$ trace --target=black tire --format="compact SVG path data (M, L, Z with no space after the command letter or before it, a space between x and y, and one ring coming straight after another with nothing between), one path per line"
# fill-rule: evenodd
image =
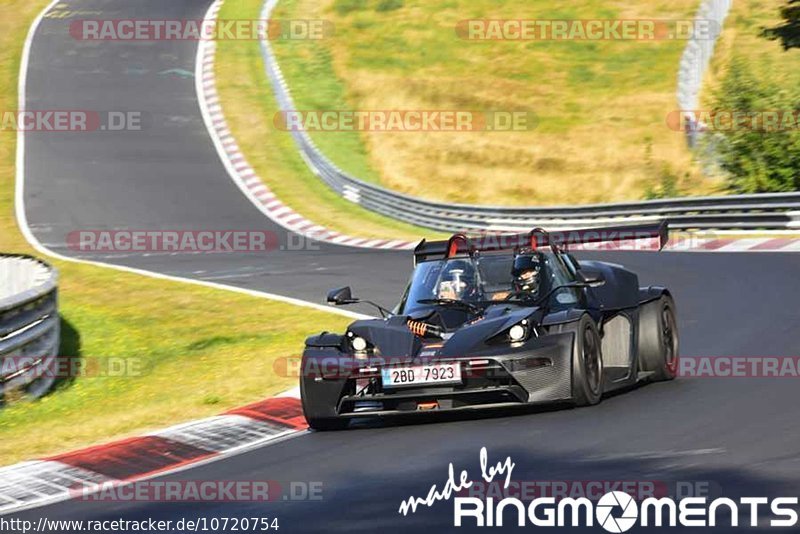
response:
M639 367L641 371L653 372L649 380L656 381L673 380L677 374L679 359L679 341L675 305L673 299L668 295L663 295L660 299L646 304L640 308L639 331Z
M326 431L343 430L349 425L349 418L332 417L328 418L306 418L310 428L319 431Z
M602 355L601 339L597 327L589 315L583 315L579 321L574 324L575 341L573 347L572 372L572 395L574 403L578 406L585 406L594 405L600 402L603 392L604 369Z

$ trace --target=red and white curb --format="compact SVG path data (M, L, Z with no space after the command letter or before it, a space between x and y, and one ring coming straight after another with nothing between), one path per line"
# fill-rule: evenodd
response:
M214 69L216 42L209 40L200 40L195 71L198 98L205 122L219 154L231 177L248 197L267 217L287 230L316 240L345 246L375 249L413 249L417 243L399 240L373 239L348 236L316 224L296 212L276 197L247 161L226 123L216 86ZM210 7L204 19L210 23L216 20L223 0L217 0Z
M800 238L792 237L763 237L757 238L715 237L699 235L672 236L663 250L674 252L800 252ZM659 249L659 239L644 239L614 242L587 243L568 246L570 250L594 251L654 251Z
M185 423L150 434L83 449L36 461L25 462L0 469L0 515L70 499L86 488L94 488L108 483L119 484L137 481L180 470L188 466L210 461L295 435L307 429L299 398L299 388L272 398L231 410L222 415Z
M697 242L691 247L685 248L685 250L693 251L718 252L800 252L800 238L780 237L765 237L761 238L733 238L729 239L721 238L696 240ZM673 250L681 250L679 243Z

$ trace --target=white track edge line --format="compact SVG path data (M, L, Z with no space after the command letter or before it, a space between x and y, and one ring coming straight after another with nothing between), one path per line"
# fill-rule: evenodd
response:
M24 190L25 174L25 134L23 129L18 129L17 134L15 190L15 213L19 229L30 245L40 253L63 261L108 268L158 279L190 284L237 293L313 309L357 319L369 318L370 316L281 295L256 290L252 290L229 285L160 273L143 269L112 264L99 261L69 257L47 248L37 239L29 227L25 206ZM18 109L20 113L26 108L26 85L30 56L30 52L35 34L45 14L61 0L53 0L37 17L32 24L26 38L21 59L18 88ZM209 10L213 9L218 0L214 0ZM215 144L219 141L214 137Z

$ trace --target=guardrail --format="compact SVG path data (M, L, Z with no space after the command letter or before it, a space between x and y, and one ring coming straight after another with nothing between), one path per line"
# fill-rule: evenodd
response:
M713 39L709 39L707 35L693 35L684 50L680 63L678 77L677 99L681 110L686 112L699 110L699 97L705 76L715 49L719 35L732 6L733 0L704 0L698 10L695 19L699 21L708 21L714 26L714 30L719 33ZM695 147L702 131L693 112L688 117L687 141L690 147Z
M31 397L41 397L51 388L55 380L60 337L60 322L57 303L57 271L49 265L32 257L20 255L0 255L0 402L10 390L23 390Z
M715 35L715 39L709 39L707 35L693 35L688 42L681 59L680 64L678 78L677 100L682 110L697 110L699 105L699 98L704 78L714 52L719 35ZM713 26L712 30L720 33L732 6L733 0L704 0L698 10L695 19L699 21L709 21Z
M788 193L673 199L623 203L538 208L534 207L499 207L445 203L425 200L389 190L360 180L342 171L317 148L307 132L292 130L292 134L302 156L311 170L343 198L383 215L419 226L447 232L460 231L518 231L540 226L553 230L667 219L674 230L706 229L729 230L767 230L800 228L800 193ZM267 74L271 81L279 107L284 111L296 110L287 84L268 40L261 40L261 48ZM267 0L261 14L262 19L268 19L278 0ZM729 7L729 0L716 0L721 13Z

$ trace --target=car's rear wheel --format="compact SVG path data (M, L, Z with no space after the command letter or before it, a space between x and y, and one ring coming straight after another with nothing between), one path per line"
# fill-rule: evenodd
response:
M572 376L572 395L576 406L584 406L597 404L601 400L603 392L603 374L604 370L600 337L595 323L588 315L584 315L575 325L575 344L573 349Z
M328 418L307 418L308 426L314 430L323 431L342 430L346 428L349 422L349 418L332 417Z
M663 295L659 300L647 303L640 309L639 352L640 371L652 372L651 380L658 381L671 380L677 375L679 360L679 340L674 300L668 295Z

